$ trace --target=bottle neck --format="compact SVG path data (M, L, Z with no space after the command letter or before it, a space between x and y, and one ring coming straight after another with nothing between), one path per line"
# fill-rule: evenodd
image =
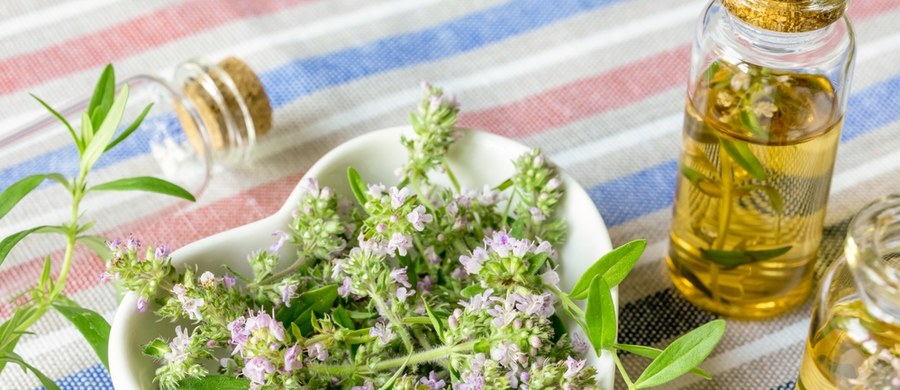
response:
M880 320L900 325L900 195L892 195L874 202L862 210L851 222L845 248L845 254L859 293L869 313Z

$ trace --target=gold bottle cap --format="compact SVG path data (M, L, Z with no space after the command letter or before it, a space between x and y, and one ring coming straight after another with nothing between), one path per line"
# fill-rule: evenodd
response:
M792 33L810 31L823 28L833 23L842 17L846 9L849 0L720 0L724 7L731 13L745 22L767 30L779 32Z
M190 79L183 87L184 95L191 100L205 127L208 144L212 151L220 150L234 146L235 138L242 139L239 143L254 142L256 138L268 132L272 126L272 110L269 99L256 73L244 62L234 57L227 57L216 64L203 66L205 72L194 79ZM178 104L177 110L187 137L197 150L202 150L203 136L186 110ZM229 112L224 115L223 109Z

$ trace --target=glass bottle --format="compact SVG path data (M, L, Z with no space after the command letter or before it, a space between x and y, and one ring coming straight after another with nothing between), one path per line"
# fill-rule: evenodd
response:
M713 0L706 9L694 40L683 136L667 262L675 286L690 301L703 309L738 318L764 318L782 313L805 301L812 287L811 274L819 246L835 156L848 97L853 64L854 42L851 26L844 13L848 0Z
M900 389L900 261L900 195L892 195L870 204L851 221L845 245L844 256L832 265L822 281L813 313L809 336L801 367L798 389Z
M137 118L148 105L153 105L138 129L124 141L108 151L97 163L92 176L100 182L118 178L117 172L103 168L118 164L127 165L128 176L151 176L163 178L180 185L197 196L203 191L214 171L219 168L239 166L250 162L256 140L272 127L272 111L267 95L257 75L242 61L233 57L228 57L216 63L198 59L184 62L176 66L170 78L147 75L137 75L121 81L119 85L128 84L130 91L120 131ZM15 180L33 173L59 172L68 177L74 176L77 172L77 151L66 129L58 119L48 114L13 132L0 142L0 160L5 168L0 173L0 179ZM54 108L78 131L82 112L88 107L90 96Z

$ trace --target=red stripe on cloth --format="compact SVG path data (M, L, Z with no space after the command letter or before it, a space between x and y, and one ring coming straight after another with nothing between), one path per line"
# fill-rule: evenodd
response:
M589 116L626 106L674 87L685 87L689 66L690 48L687 44L640 60L621 67L548 90L511 103L478 111L461 112L459 123L464 127L478 128L513 137L523 137L551 128L558 127Z
M161 9L98 31L71 39L30 53L0 60L0 94L7 94L30 85L44 82L141 53L147 50L215 27L231 21L272 13L310 0L194 0Z
M181 207L174 206L153 215L126 224L101 234L106 237L123 237L130 233L147 244L154 245L166 243L174 248L178 248L196 240L239 226L249 223L272 214L279 209L303 174L292 174L196 209L180 212ZM73 261L65 290L65 294L72 294L97 285L99 276L105 269L103 261L86 250L77 252ZM13 294L33 286L40 274L43 263L43 259L37 259L3 270L0 274L0 296ZM3 301L0 305L0 318L5 318L11 315L12 306ZM63 252L59 250L52 254L55 260L61 259Z

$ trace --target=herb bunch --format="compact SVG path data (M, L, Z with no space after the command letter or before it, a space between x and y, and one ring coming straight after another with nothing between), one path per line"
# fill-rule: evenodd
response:
M35 234L56 234L65 238L66 246L62 259L54 259L49 254L45 259L42 272L36 286L18 296L14 301L19 304L11 317L0 325L0 371L4 370L7 363L13 363L34 374L46 389L58 389L57 385L36 367L22 358L15 350L19 341L40 318L50 310L55 310L69 320L82 334L93 349L104 366L108 368L107 345L110 326L101 315L78 304L63 294L77 245L84 245L105 259L111 257L105 239L88 232L95 222L83 221L82 200L91 193L101 191L141 191L158 193L194 201L194 196L175 184L154 177L131 177L94 185L89 182L89 175L96 162L107 152L129 137L138 128L152 106L147 106L128 127L121 126L129 92L128 85L123 85L117 96L114 69L109 64L101 75L86 111L82 113L80 128L78 132L64 117L39 98L33 97L64 125L77 147L79 159L76 163L79 168L77 175L69 178L59 173L35 174L19 180L0 193L0 218L6 216L20 201L46 181L51 180L63 186L72 198L71 220L60 224L37 226L13 234L0 241L0 266L16 245L27 236ZM123 250L133 252L139 245L131 238ZM54 278L52 274L53 261L60 262L59 272ZM171 270L157 270L158 273L171 273Z
M585 389L598 388L595 368L587 364L586 352L609 351L630 389L657 386L691 371L709 377L696 367L710 353L724 332L724 323L716 320L683 336L664 350L616 343L617 318L610 289L623 280L644 250L645 241L630 242L601 257L568 292L559 286L557 249L565 242L565 222L556 214L565 190L558 170L536 149L514 160L515 174L504 183L489 183L481 189L461 188L444 156L460 133L455 127L458 106L439 89L424 83L423 98L411 120L416 136L402 139L411 159L398 170L399 186L368 182L351 167L347 171L353 199L346 199L312 178L303 179L303 194L286 233L277 232L274 246L248 255L252 274L243 275L226 268L216 272L173 268L168 251L117 243L107 273L140 295L138 311L152 301L160 318L177 323L175 338L157 338L143 349L159 363L156 380L162 388L334 389ZM642 374L632 381L619 361L617 351L635 353L653 360ZM297 248L293 259L280 259L277 255L284 244ZM445 174L453 186L443 188L431 179ZM578 326L567 330L561 319L571 317ZM276 270L282 261L289 263L283 271Z

